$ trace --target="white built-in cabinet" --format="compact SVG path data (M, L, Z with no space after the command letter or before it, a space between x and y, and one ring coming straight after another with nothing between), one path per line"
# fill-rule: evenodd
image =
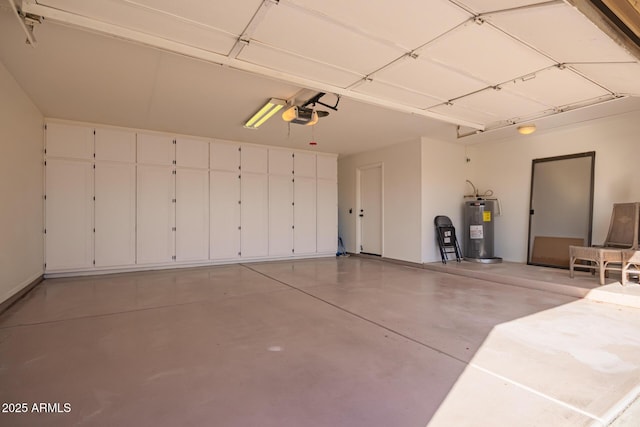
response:
M210 146L210 260L228 260L241 257L241 165L240 161L241 151L240 144L214 141Z
M174 139L166 135L145 134L139 133L137 137L137 252L137 264L155 264L172 262L175 258L175 169L174 165L175 155L175 148Z
M47 273L101 270L134 270L138 267L204 264L248 260L334 254L337 246L337 161L336 156L225 141L213 141L117 128L88 126L51 121L46 127L45 164L45 256Z
M176 261L202 261L209 260L209 142L204 140L177 138L176 145Z
M317 154L317 252L337 252L338 219L337 214L337 163L335 157Z
M241 254L243 258L265 257L269 255L269 193L268 170L268 151L265 147L242 145L241 150Z
M108 129L95 129L95 176L94 181L95 203L95 267L112 267L134 265L136 262L136 132Z

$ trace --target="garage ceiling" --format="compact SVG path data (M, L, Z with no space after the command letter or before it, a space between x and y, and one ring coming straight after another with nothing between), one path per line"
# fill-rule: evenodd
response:
M182 0L26 0L19 4L22 10L46 18L33 30L38 41L34 50L19 44L16 39L25 38L7 10L2 10L0 58L46 115L280 145L287 145L292 139L350 139L333 150L344 154L421 136L455 140L461 133L501 129L589 106L603 116L617 110L638 109L640 96L640 64L637 58L612 40L570 4L561 1L491 0L400 0L392 2L377 0ZM301 100L300 89L328 92L328 97L342 96L339 109L312 129L294 125L289 128L273 118L257 131L242 130L242 124L270 97ZM87 113L87 97L92 99L91 114ZM58 87L65 90L63 101Z

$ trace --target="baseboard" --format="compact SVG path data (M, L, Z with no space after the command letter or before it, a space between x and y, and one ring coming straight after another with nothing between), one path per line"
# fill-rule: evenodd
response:
M38 275L33 276L9 292L9 296L2 302L0 302L0 314L1 314L8 309L19 300L27 294L34 288L44 280L44 275L41 273L36 274Z

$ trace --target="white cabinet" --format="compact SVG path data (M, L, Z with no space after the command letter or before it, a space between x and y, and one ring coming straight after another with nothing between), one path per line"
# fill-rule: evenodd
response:
M84 126L71 125L56 123L48 123L46 126L46 150L47 156L52 157L93 160L94 149L93 128Z
M269 157L268 164L269 174L286 175L292 176L293 172L293 152L288 150L276 149L269 149L268 152Z
M137 260L137 264L162 263L173 261L175 244L174 242L175 206L173 202L175 185L172 167L137 165L137 172Z
M320 179L331 180L337 182L337 158L334 156L323 155L317 154L317 178Z
M337 249L338 223L337 206L337 158L332 156L317 155L317 253L335 253Z
M269 175L269 191L268 195L269 211L269 256L278 256L291 255L293 252L293 184L291 175L287 176L277 175Z
M335 156L219 140L213 141L111 127L97 127L55 122L46 124L46 144L45 256L47 273L61 273L96 269L111 270L134 269L138 266L165 266L173 263L192 264L218 261L335 253L337 245L337 161Z
M170 136L162 134L147 134L139 133L137 136L137 162L141 164L160 165L169 166L174 164L175 156L175 150L174 139Z
M95 267L127 266L136 264L135 249L136 176L135 164L107 162L96 162L95 173Z
M268 170L268 152L267 148L254 146L242 145L241 160L242 172L261 173L267 174Z
M213 170L240 172L240 166L241 162L240 158L241 154L241 148L240 144L229 142L215 141L210 144L210 169Z
M136 134L130 131L115 129L105 129L97 128L95 131L95 157L96 161L108 161L136 163Z
M176 170L176 261L192 261L207 260L209 256L209 174L208 170L190 169L180 169ZM208 161L208 154L204 159Z
M294 184L294 248L295 254L310 254L316 252L316 178L296 177Z
M209 144L207 141L203 140L184 138L177 138L176 143L176 163L178 167L187 167L205 169L209 167Z
M56 159L47 159L46 166L46 202L45 209L46 213L45 236L46 270L82 269L92 267L93 263L93 167L91 162Z
M239 258L241 250L240 245L241 240L240 219L241 210L240 199L240 176L238 171L212 171L210 173L210 259L219 260Z
M269 188L268 181L268 175L264 174L246 173L243 171L241 181L241 253L242 257L256 257L267 256L269 252L269 225L268 221L269 197L268 192ZM244 158L244 148L243 150L243 160Z
M312 153L296 152L294 158L294 173L296 177L303 177L316 178L316 155Z
M210 260L222 260L239 258L241 250L241 182L240 175L241 155L240 144L221 141L215 141L210 144L210 243Z

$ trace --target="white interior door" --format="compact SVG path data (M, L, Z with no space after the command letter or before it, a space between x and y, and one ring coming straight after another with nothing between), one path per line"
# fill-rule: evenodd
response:
M293 187L292 176L272 175L269 178L269 255L274 256L291 255L293 252Z
M45 242L46 270L86 268L93 266L93 172L92 163L80 161L48 159L46 163L46 237Z
M307 254L316 252L316 179L312 178L296 177L294 184L294 248L295 254Z
M135 264L135 251L136 173L134 164L97 162L95 170L95 255L96 267L126 266Z
M241 251L242 257L252 257L267 256L269 251L269 225L268 220L269 198L268 191L269 187L268 182L268 175L264 174L245 173L243 169L241 184Z
M207 260L209 256L209 174L208 170L190 169L177 169L176 175L176 261L188 261ZM208 161L208 152L204 159Z
M338 228L337 205L337 182L335 181L317 179L317 220L316 224L317 236L317 253L337 253Z
M215 260L236 258L240 256L240 238L241 234L240 225L241 206L240 185L240 177L238 171L216 171L212 170L210 178L210 258Z
M382 166L377 166L360 170L360 210L359 214L361 225L361 252L376 255L382 255Z
M175 224L175 210L173 201L175 185L172 167L158 166L147 166L137 165L137 264L172 262L174 254L175 245L173 228Z

